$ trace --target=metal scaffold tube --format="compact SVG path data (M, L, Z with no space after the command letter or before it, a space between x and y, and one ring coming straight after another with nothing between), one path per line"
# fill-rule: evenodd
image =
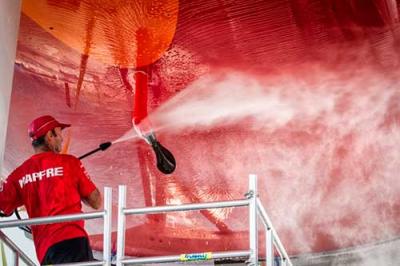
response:
M273 244L274 240L272 230L266 226L265 225L266 229L266 234L265 232L266 238L266 244L265 242L266 248L266 256L265 254L266 260L266 266L273 266L274 256L274 248Z
M191 254L186 254L166 256L159 256L140 258L124 259L122 264L141 264L154 263L177 262L200 261L206 260L217 259L237 257L247 257L250 255L250 251L246 250L241 251L218 252L197 253ZM201 259L191 260L186 258L191 255L201 257Z
M272 232L274 240L274 242L275 242L279 252L283 255L283 258L289 266L293 266L293 265L285 249L282 244L282 243L273 226L267 213L260 200L260 199L257 198L257 208L263 221L265 225L269 227Z
M105 265L105 262L103 261L95 261L91 262L84 262L70 263L56 264L50 265L53 266L96 266Z
M0 237L1 241L12 250L15 254L19 254L18 256L23 262L29 266L34 266L35 264L17 245L6 235L4 233L1 229L0 232Z
M103 242L103 259L105 263L105 266L110 266L111 264L111 245L112 223L112 189L108 187L107 187L105 188L104 189L104 213Z
M250 202L247 200L233 200L231 201L223 201L219 202L201 203L191 204L177 205L161 206L141 208L127 209L123 211L125 215L140 214L149 214L169 212L184 211L191 211L207 209L237 207L247 206Z
M118 209L118 221L117 242L117 252L116 256L117 260L117 266L121 266L123 265L122 260L124 259L125 249L124 242L125 244L125 227L126 217L124 211L126 207L126 186L120 185L119 188Z
M258 266L258 238L257 215L257 179L256 175L251 174L249 180L249 190L248 194L249 202L249 239L250 249L249 264L247 265L254 266Z
M35 218L31 219L14 220L1 222L0 224L0 228L5 228L23 226L32 225L47 224L61 222L70 221L95 219L103 217L105 212L104 211L101 211L97 212L93 212L77 214L64 215L60 215L48 217Z

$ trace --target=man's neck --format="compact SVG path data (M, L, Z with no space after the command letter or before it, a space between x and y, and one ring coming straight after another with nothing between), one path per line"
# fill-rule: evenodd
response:
M55 152L53 151L47 146L43 146L43 147L34 148L34 153L37 154L43 153L46 152Z

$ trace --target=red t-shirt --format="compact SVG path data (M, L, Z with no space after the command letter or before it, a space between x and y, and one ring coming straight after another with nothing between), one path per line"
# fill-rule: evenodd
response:
M75 157L70 155L58 154L51 152L46 152L34 155L26 161L10 174L0 189L0 209L9 215L15 209L24 204L30 218L58 215L81 213L81 199L90 195L96 188L90 179L80 161ZM69 239L87 236L84 226L84 220L79 221L57 223L31 226L36 251L39 262L42 261L49 247L58 242Z

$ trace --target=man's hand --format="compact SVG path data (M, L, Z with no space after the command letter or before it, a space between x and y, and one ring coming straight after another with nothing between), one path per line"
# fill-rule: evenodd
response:
M92 207L92 208L97 210L98 209L101 207L102 203L101 195L98 189L96 188L88 197L84 198L82 198L82 201L88 206Z
M7 181L5 180L7 179L1 176L0 177L0 192L2 192L5 184Z

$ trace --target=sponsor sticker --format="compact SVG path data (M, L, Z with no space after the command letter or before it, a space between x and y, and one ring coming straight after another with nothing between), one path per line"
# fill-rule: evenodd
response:
M212 259L212 252L208 252L204 253L199 253L185 254L181 254L180 257L180 261L195 261L208 260Z

